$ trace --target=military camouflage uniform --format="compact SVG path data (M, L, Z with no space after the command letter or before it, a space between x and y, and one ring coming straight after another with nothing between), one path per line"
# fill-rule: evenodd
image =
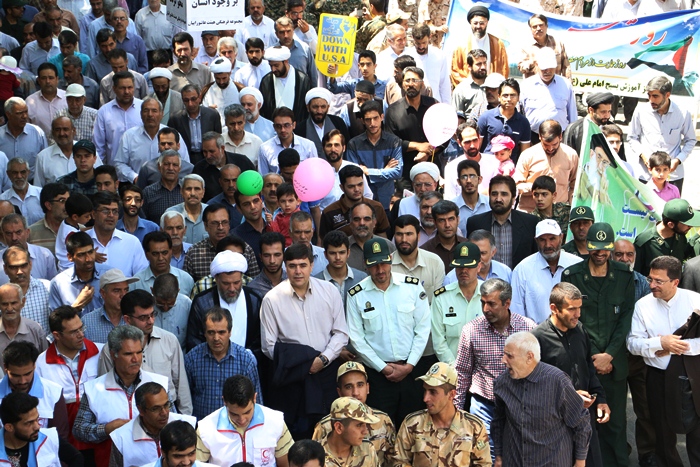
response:
M391 454L396 438L396 430L393 423L388 415L384 412L368 407L368 412L380 419L379 423L369 425L369 430L367 439L374 447L380 465L385 466L389 465L388 459ZM324 440L332 430L331 416L329 415L319 421L315 428L312 439L318 441Z
M552 215L550 218L554 219L559 225L563 233L566 234L569 226L569 219L571 207L568 203L561 202L553 203L552 210ZM542 220L549 219L543 214L536 209L531 213Z
M311 13L318 18L319 22L321 14L331 14L348 16L357 9L362 9L363 4L361 0L318 0L314 1L308 0L307 12Z
M325 467L376 467L380 464L378 458L372 443L366 440L359 446L354 446L352 447L350 456L345 460L338 458L331 453L328 447L328 436L325 436L320 442L323 447L326 454L325 457Z
M381 31L387 26L386 17L382 15L374 18L369 21L365 21L358 30L356 35L355 50L358 53L367 49L369 42Z
M393 459L395 467L452 467L475 466L492 466L487 432L482 421L477 417L461 410L457 410L449 429L439 429L434 426L430 415L425 409L408 415L402 424L397 436Z
M274 21L285 15L286 11L286 0L271 0L265 2L265 15L269 17Z

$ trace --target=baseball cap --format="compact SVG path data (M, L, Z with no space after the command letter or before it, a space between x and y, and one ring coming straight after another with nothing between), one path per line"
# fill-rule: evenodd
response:
M453 247L453 259L449 266L464 268L474 268L478 266L480 259L480 250L474 243L468 242L462 242Z
M682 199L674 199L667 202L663 210L663 216L676 222L681 222L689 226L694 227L700 226L700 218L687 201Z
M201 37L203 37L207 35L219 36L220 35L219 31L215 30L206 30L201 32Z
M363 250L366 266L372 266L378 264L388 264L392 262L390 254L391 254L387 241L382 239L375 239L364 243Z
M350 397L342 397L335 400L331 406L330 415L330 419L337 420L350 419L371 424L379 423L380 419L379 418L369 413L367 406L358 400Z
M481 86L481 88L490 88L495 89L499 87L504 82L506 78L502 74L498 73L491 73L486 77L484 82Z
M122 271L116 268L114 268L107 271L101 275L99 285L102 290L106 285L124 282L130 284L138 281L140 279L133 277L127 278Z
M537 238L541 236L546 234L557 235L561 235L562 232L558 222L553 219L545 219L536 224L536 233L535 237Z
M86 92L83 86L79 84L75 83L72 84L71 84L66 88L66 92L65 96L68 97L84 97L86 96Z
M397 9L392 12L386 15L386 20L387 24L392 24L400 20L409 20L411 17L411 13L398 9Z
M610 251L614 250L614 246L615 234L610 224L603 222L599 222L591 225L586 238L587 242L586 246L588 250L605 250Z
M430 386L440 386L444 384L450 384L456 387L457 385L457 373L455 368L443 362L440 362L433 364L426 374L415 379L417 380L421 380Z
M579 220L590 220L595 222L595 217L593 212L591 208L587 206L579 206L573 208L570 213L569 223Z
M344 375L351 372L360 372L366 377L368 376L365 369L364 365L360 363L352 361L348 361L343 364L338 368L337 375L337 381Z
M93 142L89 140L80 140L76 142L73 146L73 150L74 152L78 149L84 149L88 150L91 154L96 154L96 148Z

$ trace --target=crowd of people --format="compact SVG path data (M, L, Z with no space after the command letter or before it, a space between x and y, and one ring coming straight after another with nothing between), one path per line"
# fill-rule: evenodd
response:
M681 195L685 163L697 141L691 116L671 97L672 81L660 74L646 85L647 101L605 92L576 94L564 43L548 33L548 12L617 20L688 7L672 0L621 0L525 5L534 10L519 57L509 57L503 41L488 32L490 11L480 4L468 10L469 39L451 51L444 48L449 1L324 0L246 1L246 17L237 31L185 31L169 22L162 1L102 0L4 0L0 32L0 242L0 422L0 462L16 467L83 466L228 467L296 467L629 466L627 396L631 393L636 420L635 443L640 466L682 466L675 435L683 432L691 465L700 465L700 422L695 358L700 352L700 236L689 233L700 217ZM622 204L606 187L613 168L640 180L665 203L656 225L633 238L621 237L590 206ZM316 67L318 16L324 12L358 17L353 68L344 77ZM333 188L321 199L303 202L293 181L302 160L322 157L334 170ZM436 103L452 104L460 124L451 140L434 147L423 132L423 115ZM239 182L256 171L263 182L257 193L238 188ZM589 127L599 127L606 140L585 146Z

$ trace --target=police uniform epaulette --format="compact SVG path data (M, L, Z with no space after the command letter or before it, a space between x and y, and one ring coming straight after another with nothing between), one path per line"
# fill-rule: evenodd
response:
M353 296L357 293L362 290L362 286L358 284L357 284L348 291L348 293L352 296Z
M438 296L446 291L446 289L444 286L434 291L434 296Z
M410 276L406 276L405 281L407 283L417 285L421 282L420 281L418 278Z

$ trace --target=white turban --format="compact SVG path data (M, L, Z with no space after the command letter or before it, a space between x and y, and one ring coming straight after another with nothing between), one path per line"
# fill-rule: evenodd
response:
M264 58L269 61L285 61L290 59L291 53L289 49L285 46L276 46L274 47L270 47L266 49L264 54Z
M440 174L439 168L436 164L429 162L420 162L413 166L413 167L410 171L410 178L412 182L416 176L420 174L425 173L429 174L436 182L439 180Z
M239 99L247 95L250 95L254 97L258 103L262 105L264 101L263 97L260 91L257 89L253 87L244 87L239 93Z
M330 105L332 102L333 97L330 91L324 88L320 87L316 87L311 89L306 93L305 100L306 105L308 105L312 99L321 98L325 100Z
M171 71L166 68L160 67L154 67L149 73L149 77L150 79L157 78L165 78L169 80L172 80L172 75Z
M228 73L232 71L232 65L229 59L225 57L220 57L215 59L209 67L212 73Z
M210 266L210 275L215 278L219 273L227 273L238 272L245 273L249 267L246 259L242 254L230 251L231 250L225 250L216 255Z

